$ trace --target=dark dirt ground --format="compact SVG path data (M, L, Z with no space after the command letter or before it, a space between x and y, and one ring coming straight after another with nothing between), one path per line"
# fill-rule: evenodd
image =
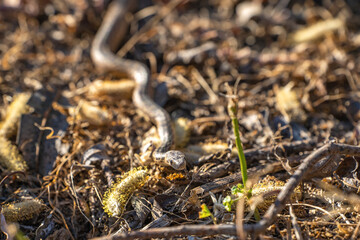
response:
M159 227L192 224L214 224L211 218L199 219L200 205L205 203L216 217L216 224L235 222L235 210L225 211L211 200L209 189L217 200L230 195L230 188L241 181L238 175L230 182L228 177L240 171L230 118L227 111L227 88L235 92L239 109L238 117L241 135L251 179L262 179L268 174L286 182L291 174L284 170L286 161L293 167L300 164L306 155L330 141L358 146L360 138L360 4L357 0L315 1L272 0L246 1L225 0L199 1L141 1L137 12L130 16L131 24L126 41L130 49L121 49L120 54L147 64L152 72L154 100L168 111L176 125L177 139L175 148L185 152L188 159L186 171L179 171L151 164L147 167L150 177L126 205L126 209L121 218L110 217L103 211L102 202L108 183L131 169L142 166L138 156L151 133L154 126L148 117L134 107L127 91L125 99L119 98L119 94L91 94L94 81L119 80L118 74L98 74L90 57L90 46L109 1L64 0L21 1L1 0L0 5L0 109L3 120L9 115L9 105L19 92L31 93L30 110L13 124L20 124L17 132L7 137L27 162L28 168L25 175L11 176L2 183L0 201L4 204L23 201L30 198L40 199L43 204L42 210L24 220L20 213L29 210L21 209L16 224L2 222L1 229L11 234L17 233L18 239L83 239L151 227ZM285 207L274 223L261 236L265 239L284 239L299 232L306 239L355 239L359 237L360 203L359 156L338 155L339 164L324 173L316 168L306 179L303 191L309 193L310 198L293 200L295 213L289 214L289 207ZM88 150L100 143L103 148L98 154L83 155ZM1 159L1 177L7 176L14 169L8 169ZM209 239L227 239L231 236L225 234L203 237ZM299 229L289 223L295 216ZM263 179L265 192L272 190ZM254 223L254 218L250 216L245 223ZM266 212L259 206L260 216ZM210 185L222 180L222 185ZM244 218L250 212L245 207ZM55 138L48 135L51 129Z

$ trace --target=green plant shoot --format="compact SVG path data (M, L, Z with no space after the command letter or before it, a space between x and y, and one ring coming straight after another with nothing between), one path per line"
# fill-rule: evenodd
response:
M231 119L232 120L232 124L235 136L235 141L238 153L243 183L245 187L246 186L247 178L247 166L245 156L243 150L242 143L240 137L239 130L239 126L237 117L238 109L237 98L231 98L229 99L228 108L228 112Z
M214 220L214 216L213 215L208 208L206 204L202 204L201 207L201 212L199 212L199 217L200 219L208 217L212 217Z

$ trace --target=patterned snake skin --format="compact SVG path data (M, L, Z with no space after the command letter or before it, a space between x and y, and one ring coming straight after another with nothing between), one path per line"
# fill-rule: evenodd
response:
M114 52L118 47L124 36L128 27L125 18L126 13L132 10L137 1L131 0L114 0L109 6L102 23L92 43L91 54L92 59L98 69L103 72L112 71L123 73L135 80L136 84L133 94L133 101L136 107L140 109L144 112L155 122L161 142L161 145L156 149L152 155L153 159L159 163L170 166L177 170L182 170L186 168L185 156L181 151L169 150L173 142L173 134L171 126L171 122L169 114L162 108L155 103L148 95L148 90L150 78L150 74L147 66L140 62L126 59L118 57Z

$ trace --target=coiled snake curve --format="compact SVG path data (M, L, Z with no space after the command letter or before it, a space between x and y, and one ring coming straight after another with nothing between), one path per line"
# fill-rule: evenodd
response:
M173 142L173 136L170 117L168 113L162 108L152 101L148 95L148 90L150 78L150 74L147 66L140 62L126 59L118 57L114 52L122 40L127 29L125 18L126 13L131 10L136 4L134 0L114 0L109 6L101 25L97 32L92 44L91 51L91 57L97 69L103 72L114 71L124 73L136 81L136 86L133 93L133 101L136 107L140 109L148 115L156 124L159 137L161 141L161 145L156 149L152 155L153 159L158 162L172 167L177 170L183 170L186 166L185 156L181 151L169 150Z

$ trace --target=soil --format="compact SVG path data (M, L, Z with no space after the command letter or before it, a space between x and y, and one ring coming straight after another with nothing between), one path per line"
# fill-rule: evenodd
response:
M135 107L131 100L132 84L122 75L115 73L102 73L95 68L90 56L91 44L110 1L41 0L17 1L5 0L0 2L0 110L3 124L12 112L19 111L10 105L20 93L31 93L25 112L21 112L12 125L17 131L6 136L4 155L10 156L14 150L26 161L27 169L12 169L2 162L0 174L3 179L0 198L4 212L12 204L31 201L41 205L41 209L20 205L17 219L0 223L3 233L23 239L85 239L156 227L173 227L190 224L201 226L216 224L235 224L235 219L243 217L244 224L256 223L250 204L254 201L246 200L241 217L234 202L230 212L224 209L222 199L227 198L236 201L242 180L231 116L227 106L234 106L248 169L248 187L254 184L254 196L265 196L258 208L260 219L297 168L309 154L329 142L359 146L360 134L360 4L356 1L279 0L239 1L232 0L194 1L140 1L135 12L129 14L130 28L118 53L126 58L146 63L151 73L151 97L171 115L176 134L174 147L187 155L187 170L178 171L150 160L147 145L157 145L156 127L148 116ZM321 159L325 166L316 163L291 196L293 212L287 204L267 230L258 234L265 238L281 239L301 235L306 239L356 239L360 236L359 155L334 154ZM111 191L123 212L116 214L108 206L105 213L103 206ZM231 234L224 232L215 236L203 236L204 239L229 239ZM113 186L130 176L129 182L116 191ZM206 205L213 217L199 218Z

